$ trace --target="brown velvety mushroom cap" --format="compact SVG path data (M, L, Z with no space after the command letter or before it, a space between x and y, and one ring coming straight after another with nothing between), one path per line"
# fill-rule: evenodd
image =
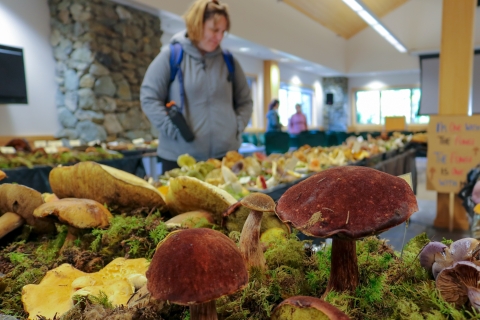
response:
M35 209L34 214L37 217L45 218L51 215L57 217L59 221L79 229L94 228L104 228L109 226L109 221L112 217L112 214L102 205L96 201L87 199L66 198L56 201L45 203Z
M148 280L147 285L148 289L154 298L158 300L169 301L176 304L187 305L208 302L226 295L232 294L244 288L248 282L248 273L242 257L234 242L220 232L201 228L176 231L169 234L158 246L146 275Z
M332 305L325 301L318 298L307 296L293 296L281 302L274 310L272 314L272 320L281 319L293 319L293 317L285 317L285 313L282 313L282 309L285 305L289 305L299 309L304 308L311 308L316 309L322 312L328 319L335 320L349 320L350 318L344 313ZM290 314L291 310L284 310Z
M276 209L276 213L283 222L288 222L305 234L317 237L327 238L335 236L344 239L355 239L380 233L407 220L412 214L418 210L416 198L411 188L405 180L370 168L357 166L342 166L323 171L288 189L279 199Z
M46 233L54 231L55 227L51 221L46 221L38 219L33 216L33 213L36 208L44 203L41 193L35 190L25 186L16 184L2 184L0 187L0 215L6 212L12 212L22 217L29 225L34 227L39 232Z
M263 212L271 212L275 211L275 204L272 198L269 196L265 194L261 193L251 193L245 197L240 201L242 205L252 210Z

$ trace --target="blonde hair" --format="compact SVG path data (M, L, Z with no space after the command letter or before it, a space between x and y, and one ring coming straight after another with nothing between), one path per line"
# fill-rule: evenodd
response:
M216 21L220 16L224 16L227 21L227 32L230 28L230 19L228 10L228 6L225 4L220 4L218 0L196 0L190 7L183 16L186 23L187 32L188 36L193 42L197 42L201 41L203 37L203 33L204 25L206 21L212 18Z

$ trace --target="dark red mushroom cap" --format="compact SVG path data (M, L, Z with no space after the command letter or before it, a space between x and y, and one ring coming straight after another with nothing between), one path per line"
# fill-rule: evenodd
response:
M182 305L188 305L208 302L219 298L223 296L232 294L244 288L248 282L248 272L244 261L235 243L222 233L210 229L200 228L176 231L169 234L158 246L146 275L148 280L147 285L149 291L155 299Z
M311 313L309 319L313 319L313 315L321 319L340 320L349 320L350 318L344 313L332 305L320 299L307 296L295 296L287 299L280 303L274 310L272 314L272 320L279 320L281 319L286 320L301 319L300 314L295 317L295 313L299 310L309 308L317 310Z
M380 233L407 220L418 208L416 198L409 184L401 178L390 175L371 168L356 166L342 166L333 168L320 172L292 187L285 192L279 200L276 209L276 213L283 222L288 222L305 234L321 238L336 237L346 239L356 239Z

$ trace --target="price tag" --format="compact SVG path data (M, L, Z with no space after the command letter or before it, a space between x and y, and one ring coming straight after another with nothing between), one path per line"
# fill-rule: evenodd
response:
M69 146L72 147L76 147L81 146L81 140L77 140L79 139L75 140L69 140Z
M58 150L56 146L48 146L44 148L45 152L48 154L54 154L58 152Z
M139 138L137 139L133 139L132 142L133 144L138 145L144 144L145 140L143 138Z
M0 147L0 152L4 154L14 154L16 153L16 149L15 148L10 146L5 146L7 147Z
M34 141L34 147L37 148L42 148L47 146L47 142L44 140L36 140L38 141Z
M91 141L87 143L88 145L89 146L100 145L101 141L99 140L95 140Z
M63 141L61 140L53 140L51 141L47 141L47 146L50 147L63 147Z

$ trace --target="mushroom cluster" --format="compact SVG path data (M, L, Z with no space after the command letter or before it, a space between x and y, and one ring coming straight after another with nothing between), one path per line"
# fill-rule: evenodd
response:
M434 278L436 279L440 272L444 269L453 265L455 262L476 260L475 257L480 250L480 243L477 239L471 238L464 238L454 242L448 247L442 243L433 241L427 244L422 250L419 255L419 258L421 266L433 274Z
M453 242L449 247L439 242L431 242L424 247L420 253L419 258L421 266L434 275L436 286L444 300L455 305L457 309L469 304L480 312L480 261L478 255L480 251L480 241L473 238L465 238Z
M364 237L378 234L391 228L407 220L418 208L416 199L411 187L404 179L387 174L371 168L355 166L344 166L325 170L291 187L280 197L276 209L277 216L285 223L289 223L306 235L322 238L332 238L331 273L325 294L332 290L339 292L346 291L354 292L359 283L359 275L356 252L356 240Z

